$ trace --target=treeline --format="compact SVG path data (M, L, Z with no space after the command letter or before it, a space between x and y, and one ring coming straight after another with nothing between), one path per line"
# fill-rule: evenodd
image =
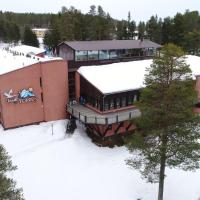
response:
M178 13L173 17L167 17L163 19L160 18L156 15L151 17L147 22L141 21L137 24L131 17L130 11L126 20L117 20L112 18L109 14L105 12L101 6L95 7L93 4L87 14L83 14L78 10L73 7L69 8L69 9L63 6L61 12L56 15L52 18L51 25L52 30L45 38L45 43L49 46L54 47L60 42L66 40L96 40L119 39L131 39L135 38L142 39L149 39L160 44L173 43L184 48L187 51L193 51L193 53L199 51L200 47L200 16L198 11L191 11L187 10L184 14Z
M0 11L0 40L6 42L16 42L20 40L23 40L24 36L25 28L27 27L31 28L30 29L35 27L42 28L50 27L51 23L51 20L54 15L55 14L42 14L26 13L22 13L4 12Z
M105 12L101 6L95 7L97 6L92 5L88 13L84 14L80 11L73 7L67 8L63 6L60 12L52 18L51 25L51 32L46 35L44 42L49 46L54 47L60 42L66 40L107 40L115 38L115 29L117 21L112 18L109 14Z
M167 17L163 19L159 18L156 16L152 16L146 23L142 22L140 22L138 26L138 30L142 29L143 30L140 34L147 38L160 44L173 43L184 48L185 50L190 51L197 51L200 47L200 16L198 12L199 11L193 11L191 12L187 10L184 14L178 13L172 18L168 17Z
M182 47L188 51L197 51L200 47L200 16L198 11L191 11L187 10L184 14L178 13L173 17L167 17L162 19L155 15L150 18L147 22L141 21L137 24L131 17L130 11L125 20L117 20L112 18L109 13L105 12L101 6L97 6L92 5L86 14L85 14L73 7L68 8L63 6L58 14L42 14L26 13L22 14L9 12L0 13L0 40L15 41L23 38L24 30L26 26L40 28L49 28L50 30L46 36L44 41L46 45L53 48L60 42L66 40L98 40L121 39L132 39L136 36L140 39L149 39L160 44L173 43Z

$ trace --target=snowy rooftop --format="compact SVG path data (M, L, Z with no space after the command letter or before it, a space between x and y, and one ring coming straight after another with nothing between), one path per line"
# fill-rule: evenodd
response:
M107 65L95 66L84 66L80 68L79 68L78 72L87 80L104 94L116 93L118 92L138 89L144 87L144 76L146 73L146 68L150 66L152 63L152 59L150 60L134 61L130 62L116 63ZM200 57L190 55L186 57L186 63L189 64L191 69L193 73L193 76L200 75Z
M16 46L9 48L11 51L19 53L27 54L36 55L42 53L46 52L45 51L45 49L41 48L34 47L26 45L20 45Z
M13 53L11 53L5 50L1 50L0 48L0 75L16 70L39 62L43 62L53 60L59 60L62 58L43 58L35 56L28 57L24 56L17 55L13 55Z

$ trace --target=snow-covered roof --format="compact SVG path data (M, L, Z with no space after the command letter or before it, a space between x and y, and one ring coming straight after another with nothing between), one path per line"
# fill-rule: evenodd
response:
M140 40L107 40L89 41L66 41L59 44L60 45L65 44L71 47L72 49L80 51L95 50L105 50L129 49L133 49L152 48L159 48L162 46L158 44L149 40L146 40L146 39L142 41Z
M36 55L42 53L46 52L45 51L45 49L41 48L34 47L26 45L19 45L17 46L12 47L8 48L11 50L9 51L20 53L27 54Z
M5 50L1 50L0 48L0 75L16 70L21 68L29 66L36 63L48 61L53 60L61 60L61 58L43 58L35 56L27 57L25 56L15 55L12 53Z
M190 64L190 68L192 71L192 73L194 77L200 75L200 57L198 56L191 55L187 55L186 58L186 62L189 66Z
M80 67L78 71L81 75L104 94L113 93L130 90L138 89L144 87L143 81L146 67L149 66L152 62L152 60L143 60L141 61L125 62L109 64L110 65L92 66L88 66Z
M119 92L131 90L135 90L144 87L144 76L146 73L146 68L150 66L152 63L152 59L148 59L150 60L133 61L129 62L115 63L107 65L93 66L84 66L79 68L78 71L81 75L99 90L104 94L116 93ZM188 55L186 58L186 63L189 64L192 71L194 77L195 76L200 75L200 57Z

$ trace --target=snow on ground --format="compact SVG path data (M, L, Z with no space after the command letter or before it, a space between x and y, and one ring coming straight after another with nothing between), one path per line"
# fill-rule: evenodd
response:
M66 120L44 123L5 131L0 127L0 143L4 145L11 156L14 164L18 166L18 170L12 173L12 177L17 180L18 187L23 187L24 193L26 200L116 200L136 200L140 198L143 200L155 200L157 197L157 184L150 184L141 179L139 173L125 165L125 160L130 156L125 147L105 148L99 147L92 143L85 133L82 125L78 123L78 128L73 135L69 136L65 135ZM166 200L197 200L200 196L200 171L194 172L186 172L179 170L167 170L167 175L164 195Z

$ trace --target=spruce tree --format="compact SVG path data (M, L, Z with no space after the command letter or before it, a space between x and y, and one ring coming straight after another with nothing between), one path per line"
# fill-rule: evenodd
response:
M29 27L25 27L23 40L23 44L36 47L39 47L39 42L38 42L36 34L33 32L32 31Z
M12 180L13 179L7 177L6 173L7 173L16 169L16 167L12 165L12 163L9 156L8 155L5 149L1 144L0 147L0 199L3 200L22 200L24 199L22 194L22 190L20 189L16 189L16 182Z
M141 112L141 117L134 120L135 123L138 129L127 141L127 146L130 152L135 152L136 155L127 160L127 164L140 171L143 177L152 182L159 182L158 200L163 200L164 183L165 175L165 168L167 167L171 168L178 167L184 170L193 170L200 167L200 143L199 116L193 112L193 107L197 99L197 95L194 88L196 83L192 79L190 67L185 62L184 57L184 53L180 48L173 44L166 44L163 48L155 57L151 66L147 69L147 73L145 77L145 83L146 87L141 91L141 95L138 107Z

